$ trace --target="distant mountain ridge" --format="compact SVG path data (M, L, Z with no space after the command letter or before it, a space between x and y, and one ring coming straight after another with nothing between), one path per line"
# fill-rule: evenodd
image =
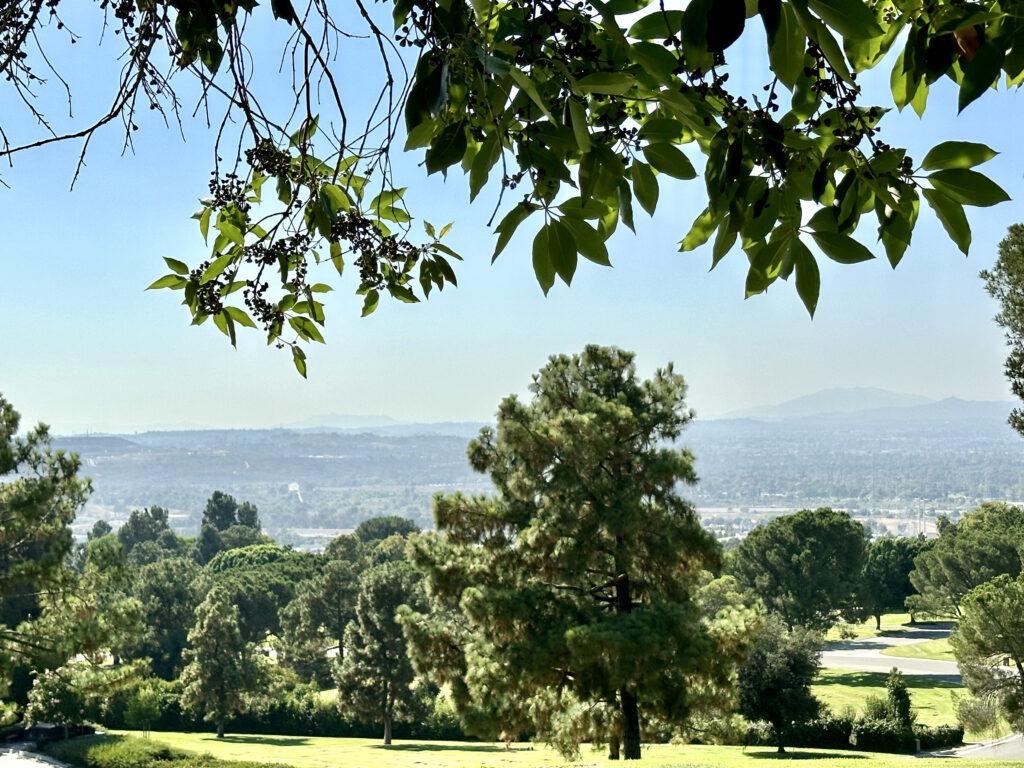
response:
M831 414L849 413L894 408L906 408L931 404L937 401L920 395L893 392L885 389L865 387L835 388L823 390L773 405L757 406L724 414L718 419L751 419L771 421Z

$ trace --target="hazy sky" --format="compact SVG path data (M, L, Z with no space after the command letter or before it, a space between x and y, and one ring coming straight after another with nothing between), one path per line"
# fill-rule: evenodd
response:
M309 350L309 380L297 376L286 353L266 347L259 333L242 333L235 351L211 324L195 329L172 291L143 292L163 272L162 256L201 262L205 246L190 215L203 195L211 163L209 135L201 123L187 118L194 104L185 100L185 140L147 114L135 136L134 153L121 154L122 131L115 124L96 138L74 192L68 191L79 146L71 144L26 153L0 174L10 188L0 190L7 227L0 243L0 391L29 421L46 420L57 432L136 429L173 424L230 427L272 426L319 414L379 414L419 421L490 419L501 396L523 390L550 353L579 351L585 343L615 344L636 351L643 373L672 360L690 383L690 401L700 417L780 401L829 387L872 386L942 398L1007 399L1002 332L990 320L996 309L976 275L991 264L1007 225L1021 219L1023 157L1018 120L1024 95L991 92L958 117L954 88L933 86L925 121L908 112L885 118L886 140L920 159L931 145L948 138L984 141L1003 154L983 167L1015 200L991 209L967 209L975 237L969 260L958 254L928 209L923 211L911 248L895 272L884 259L843 267L821 259L822 289L817 316L810 321L791 284L779 282L764 296L743 300L746 258L737 250L709 274L710 249L680 255L677 243L704 204L702 180L663 183L659 214L652 220L637 209L637 237L622 228L610 244L612 270L582 261L571 289L559 283L545 299L533 279L529 251L533 229L518 239L490 266L493 237L485 225L498 196L492 186L470 208L466 181L455 168L449 180L429 179L411 155L399 165L412 212L439 224L455 221L450 243L468 259L457 268L460 285L416 306L384 302L374 316L360 320L361 302L346 279L328 301L327 344ZM99 111L111 95L100 64L117 50L109 39L97 53L94 30L87 24L71 65L77 118ZM9 92L0 90L0 111L10 132L26 135L29 125ZM865 220L860 238L873 247L873 226ZM760 70L751 56L748 75Z

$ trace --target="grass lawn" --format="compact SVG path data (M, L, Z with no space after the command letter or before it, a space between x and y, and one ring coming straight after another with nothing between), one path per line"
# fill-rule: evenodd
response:
M837 714L851 706L859 715L863 708L864 699L869 695L886 698L885 682L887 673L821 669L812 690L815 696L830 707ZM928 678L908 675L905 678L911 695L912 705L918 712L918 722L928 725L957 724L950 692L964 690L961 686Z
M405 766L413 768L542 768L568 765L558 754L543 746L516 745L508 752L499 744L463 742L422 742L400 741L386 748L376 740L305 737L229 735L219 740L211 734L153 733L153 739L188 751L211 754L215 757L280 763L301 768L390 768ZM652 745L644 748L644 759L632 764L642 768L769 768L780 760L772 748ZM851 751L794 749L781 760L797 762L802 766L885 768L950 768L947 760ZM580 762L571 765L619 768L626 763L606 760L604 750L596 751L584 747ZM966 759L957 761L957 768L1020 768L1020 762Z
M909 613L882 614L881 621L881 630L876 630L876 623L873 616L863 623L842 625L853 632L857 638L873 637L895 631L901 631L907 628L905 624L909 626L910 618ZM837 625L829 630L825 635L825 641L837 641L843 639L840 635L840 627Z
M956 660L949 642L948 638L939 638L909 645L894 646L881 651L882 654L895 657L912 658L952 661Z

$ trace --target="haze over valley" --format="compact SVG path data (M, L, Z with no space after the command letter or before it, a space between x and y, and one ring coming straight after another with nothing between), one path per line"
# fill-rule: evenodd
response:
M1005 422L1012 403L949 399L937 401L870 388L828 390L781 404L692 422L681 441L695 453L700 483L683 494L696 503L706 525L722 538L744 534L756 523L789 511L826 505L848 510L879 533L906 535L932 531L939 514L955 517L987 499L1024 500L1024 444ZM466 461L466 446L484 424L473 422L430 424L403 423L383 416L327 416L311 418L274 429L154 431L128 435L78 435L57 438L56 447L79 452L95 491L75 524L80 536L99 518L117 527L133 508L158 504L171 510L171 525L182 534L197 534L203 505L216 488L257 504L265 528L279 540L304 548L319 548L334 535L376 515L402 515L428 528L431 524L431 498L438 492L488 493L492 489L486 477L473 472Z

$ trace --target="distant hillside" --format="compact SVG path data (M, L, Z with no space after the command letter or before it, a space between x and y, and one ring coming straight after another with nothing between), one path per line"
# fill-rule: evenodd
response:
M847 392L789 408L788 418L696 420L680 440L695 453L699 485L685 491L709 521L726 531L786 510L828 505L851 510L866 519L896 515L911 519L933 519L938 512L960 513L987 499L1024 500L1024 441L1005 424L1011 404L952 400L800 415L801 409L884 402L888 396ZM147 432L125 436L85 436L57 438L55 447L79 452L95 490L81 525L101 517L118 525L133 507L157 504L170 508L176 529L194 534L207 497L217 488L257 503L266 529L299 545L324 531L348 529L377 514L400 514L429 527L432 496L439 492L488 493L489 480L468 468L466 445L483 424L390 424L371 427Z
M821 391L771 406L759 406L726 414L722 418L726 419L747 418L763 420L775 420L804 417L827 414L846 413L891 408L899 408L925 405L934 402L928 398L918 395L897 393L882 389L859 387L855 388L836 388Z

